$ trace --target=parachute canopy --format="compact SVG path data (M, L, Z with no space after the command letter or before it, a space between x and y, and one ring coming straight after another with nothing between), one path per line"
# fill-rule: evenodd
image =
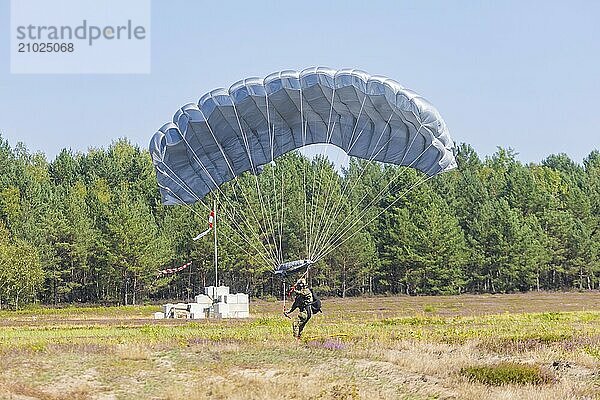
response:
M150 144L150 150L164 204L191 204L201 199L216 188L245 172L259 174L263 166L288 152L313 144L331 144L337 146L350 156L411 167L433 176L456 167L452 141L445 123L438 112L428 101L389 78L370 75L362 71L351 69L339 70L317 67L298 72L289 70L274 73L264 78L250 78L237 82L228 89L216 89L201 97L197 104L186 104L174 115L172 123L165 124L153 137Z

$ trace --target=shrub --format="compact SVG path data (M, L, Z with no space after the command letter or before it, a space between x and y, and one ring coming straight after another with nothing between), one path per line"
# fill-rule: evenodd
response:
M427 304L423 306L423 311L428 313L432 313L437 311L437 308L433 305Z
M488 385L498 386L508 384L531 384L536 385L548 383L552 381L553 377L551 373L537 366L506 362L494 365L476 366L465 367L461 369L460 374L466 377L470 380Z

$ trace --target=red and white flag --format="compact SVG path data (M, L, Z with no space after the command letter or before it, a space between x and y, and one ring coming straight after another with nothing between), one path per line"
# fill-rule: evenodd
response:
M206 235L211 231L213 227L215 214L214 210L211 210L208 220L208 229L200 234L193 238L194 241L198 240Z
M211 210L208 221L209 225L209 229L212 229L213 227L214 218L215 214L214 210Z
M175 268L170 268L159 271L158 270L158 275L166 275L175 273L181 271L186 268L190 266L192 263L191 261L179 267Z

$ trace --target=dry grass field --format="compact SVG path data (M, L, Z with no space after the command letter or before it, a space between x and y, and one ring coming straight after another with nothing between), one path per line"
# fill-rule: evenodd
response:
M149 318L158 306L98 308L35 309L17 312L0 311L0 399L13 399L222 399L600 399L600 293L533 293L529 294L438 297L385 297L324 300L324 314L317 315L307 326L303 340L296 344L291 335L290 321L281 315L281 303L256 301L251 304L252 319L190 322L179 320L154 321Z

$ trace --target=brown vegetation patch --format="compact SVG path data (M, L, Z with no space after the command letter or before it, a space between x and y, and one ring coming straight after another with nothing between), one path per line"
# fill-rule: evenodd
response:
M22 383L14 383L8 384L4 383L0 383L0 394L4 393L6 395L11 399L15 398L18 399L53 400L86 400L90 399L91 393L90 389L84 384L77 388L63 392L64 393L57 394Z

